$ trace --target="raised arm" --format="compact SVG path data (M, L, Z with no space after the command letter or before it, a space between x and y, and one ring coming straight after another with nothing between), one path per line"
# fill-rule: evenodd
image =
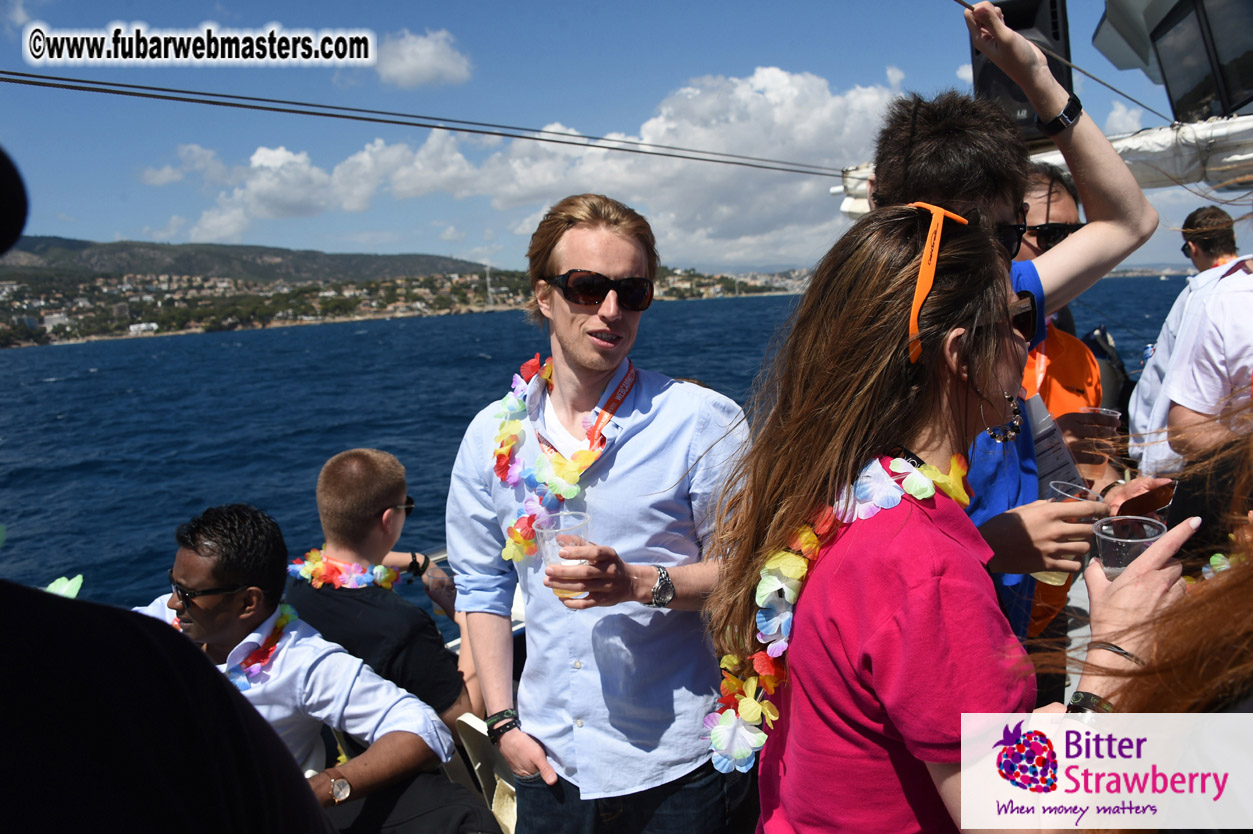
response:
M1148 202L1131 173L1089 114L1085 112L1071 125L1052 137L1067 163L1084 206L1088 224L1033 261L1044 288L1048 312L1054 312L1077 297L1149 239L1157 227L1157 213ZM1001 11L986 1L964 14L976 47L1020 86L1037 115L1046 122L1063 112L1070 95L1053 77L1040 50L1004 24Z

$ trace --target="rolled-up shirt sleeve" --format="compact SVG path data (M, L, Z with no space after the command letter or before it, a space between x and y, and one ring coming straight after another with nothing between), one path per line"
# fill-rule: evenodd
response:
M463 612L483 612L509 617L518 576L510 563L500 556L506 541L492 495L493 485L486 479L495 474L490 464L495 447L494 430L490 414L485 410L474 419L463 438L453 469L446 507L446 546L458 593L457 608Z
M442 761L449 761L454 748L451 733L429 705L373 672L363 661L341 650L322 654L304 670L301 703L306 714L329 726L370 744L388 733L402 731L417 734Z

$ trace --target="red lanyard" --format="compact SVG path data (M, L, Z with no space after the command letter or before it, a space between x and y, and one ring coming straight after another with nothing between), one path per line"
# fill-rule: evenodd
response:
M605 444L605 440L602 434L603 428L608 424L631 390L636 380L636 372L632 363L628 359L628 371L623 378L598 415L596 420L587 433L589 444L589 450L598 452ZM536 437L545 453L550 454L557 450L536 430Z

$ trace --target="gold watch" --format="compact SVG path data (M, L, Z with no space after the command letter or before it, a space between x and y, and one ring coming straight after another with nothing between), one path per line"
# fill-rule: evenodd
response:
M349 781L343 777L336 768L330 768L326 772L331 779L330 791L333 804L338 805L348 800L351 794L351 785Z

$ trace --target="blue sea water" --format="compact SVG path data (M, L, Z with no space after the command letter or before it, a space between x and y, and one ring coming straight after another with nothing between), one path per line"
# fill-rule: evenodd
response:
M542 333L515 311L120 340L0 352L0 521L8 530L0 552L0 578L41 586L61 575L84 574L82 598L122 605L143 605L167 590L166 573L173 561L175 526L211 505L234 502L257 504L278 519L293 557L322 542L313 493L318 472L327 458L344 449L365 445L391 451L405 464L415 508L399 544L402 549L425 549L442 545L445 495L453 461L465 426L480 408L503 395L519 363L548 347ZM644 316L632 357L637 365L674 376L695 377L743 403L772 338L797 299L778 296L654 304ZM1080 332L1105 322L1115 334L1128 368L1138 368L1141 349L1154 335L1184 281L1152 278L1103 280L1072 307Z

